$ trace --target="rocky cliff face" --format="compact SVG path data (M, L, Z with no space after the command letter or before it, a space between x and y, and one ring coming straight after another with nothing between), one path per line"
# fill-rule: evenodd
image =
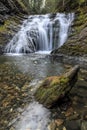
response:
M5 20L8 16L9 15L16 14L21 12L22 13L27 13L27 9L24 4L22 0L0 0L0 24L2 24L6 21Z
M72 2L70 6L73 5L74 5L75 9L73 8L70 10L75 12L75 18L74 22L72 26L72 33L69 37L69 38L65 44L60 48L53 51L52 54L61 54L73 56L87 56L87 5L86 0L82 0L84 1L83 4L78 3L80 4L75 3L77 4L74 3L76 2ZM66 10L66 7L65 8Z
M23 15L28 14L27 8L23 2L23 0L0 0L0 54L4 53L3 52L3 49L6 43L10 42L9 41L18 30L19 30L20 26L19 26L20 24L23 20L25 16Z

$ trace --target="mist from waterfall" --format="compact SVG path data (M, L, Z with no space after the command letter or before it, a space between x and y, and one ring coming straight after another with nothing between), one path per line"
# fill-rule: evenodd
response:
M8 53L30 53L40 51L52 51L52 50L61 46L65 43L68 37L70 31L70 27L74 19L74 13L65 14L61 13L63 14L57 13L59 14L55 14L37 15L33 15L29 16L27 20L24 21L23 25L22 25L20 30L7 45L5 49L5 52Z

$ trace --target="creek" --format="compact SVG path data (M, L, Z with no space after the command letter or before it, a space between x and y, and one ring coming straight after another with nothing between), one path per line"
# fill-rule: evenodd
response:
M57 75L59 75L63 73L65 69L63 64L52 60L52 58L50 58L48 54L39 54L35 53L33 54L24 55L20 54L9 54L1 56L0 57L0 66L6 66L6 67L10 72L5 73L7 72L6 71L4 72L1 68L2 75L4 75L4 78L7 81L2 81L1 79L1 82L8 82L6 78L5 77L9 77L9 73L13 73L13 75L11 75L9 79L9 83L10 85L15 84L18 86L20 81L21 83L23 79L18 78L18 82L15 81L15 76L17 73L17 76L20 71L22 77L22 75L25 75L31 77L32 80L31 81L28 86L32 86L32 91L28 90L31 92L27 93L31 95L36 88L35 86L37 86L40 82L43 79L48 76ZM29 100L31 100L29 104L30 105L25 108L27 109L24 109L22 114L15 119L15 123L13 119L13 121L8 124L14 126L14 130L48 130L48 124L50 120L50 111L45 108L40 104L35 101L34 97L31 96ZM28 105L28 101L26 99L27 103ZM10 66L8 69L7 66ZM12 82L11 84L11 80L12 78ZM23 87L21 86L20 86L21 88ZM11 68L13 67L14 69ZM22 100L24 100L23 98ZM20 113L19 111L18 113ZM4 69L5 71L5 68Z
M7 45L5 49L5 55L1 56L0 57L0 64L1 68L0 73L2 77L1 78L1 85L4 84L8 86L16 86L18 90L21 86L22 88L21 83L23 79L23 76L18 77L17 73L21 72L21 75L25 75L30 77L31 79L30 83L28 85L32 86L32 90L28 93L32 96L29 98L31 98L29 103L27 107L23 110L21 114L18 114L18 118L16 120L9 123L9 127L11 125L13 130L48 130L48 124L50 121L50 111L45 108L40 104L36 102L33 96L34 95L29 93L31 92L32 94L35 89L35 86L37 86L41 80L48 76L59 75L60 75L65 71L65 67L63 63L59 63L55 61L49 56L51 51L63 45L66 41L68 37L71 32L71 26L74 19L74 15L73 13L69 14L58 14L60 13L51 15L49 14L45 15L41 15L29 16L29 18L25 21L23 23L20 30ZM8 109L8 103L6 104L2 103L4 104L2 105ZM9 111L12 112L14 108L10 108ZM1 69L5 67L6 71L5 71ZM11 80L13 79L17 79L17 81ZM7 85L6 82L10 82ZM8 74L11 73L11 76ZM19 84L20 81L20 86ZM3 106L2 109L3 111Z

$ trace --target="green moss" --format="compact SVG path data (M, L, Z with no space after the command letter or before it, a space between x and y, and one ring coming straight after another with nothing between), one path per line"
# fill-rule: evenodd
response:
M82 10L81 12L77 17L75 21L74 26L76 33L79 33L83 28L87 26L87 14L83 12L85 11Z
M49 106L50 108L50 104L51 106L54 100L54 102L61 96L59 95L64 95L66 91L66 87L68 87L68 80L69 82L68 78L61 76L63 77L52 76L54 77L50 77L48 78L44 81L43 82L38 90L35 95L36 99L45 105Z
M60 79L60 83L63 83L64 84L68 82L68 78L64 77L61 77Z
M5 20L4 24L0 26L0 45L4 45L8 43L9 41L9 35L11 39L12 36L13 38L14 32L15 34L14 30L19 29L17 28L20 23L21 19L22 20L21 16L14 16L16 15L10 17L6 20ZM21 15L21 14L20 13L20 15Z
M10 20L6 20L3 26L2 24L0 27L0 32L6 31L8 26L12 23L11 22Z

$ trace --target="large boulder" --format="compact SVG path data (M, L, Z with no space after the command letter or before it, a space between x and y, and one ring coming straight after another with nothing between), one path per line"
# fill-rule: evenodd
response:
M42 83L37 90L35 94L35 99L40 103L44 105L45 107L50 108L61 98L65 96L69 92L76 82L77 80L77 75L79 70L79 66L76 65L76 66L71 69L66 73L61 76L54 76L46 78Z

